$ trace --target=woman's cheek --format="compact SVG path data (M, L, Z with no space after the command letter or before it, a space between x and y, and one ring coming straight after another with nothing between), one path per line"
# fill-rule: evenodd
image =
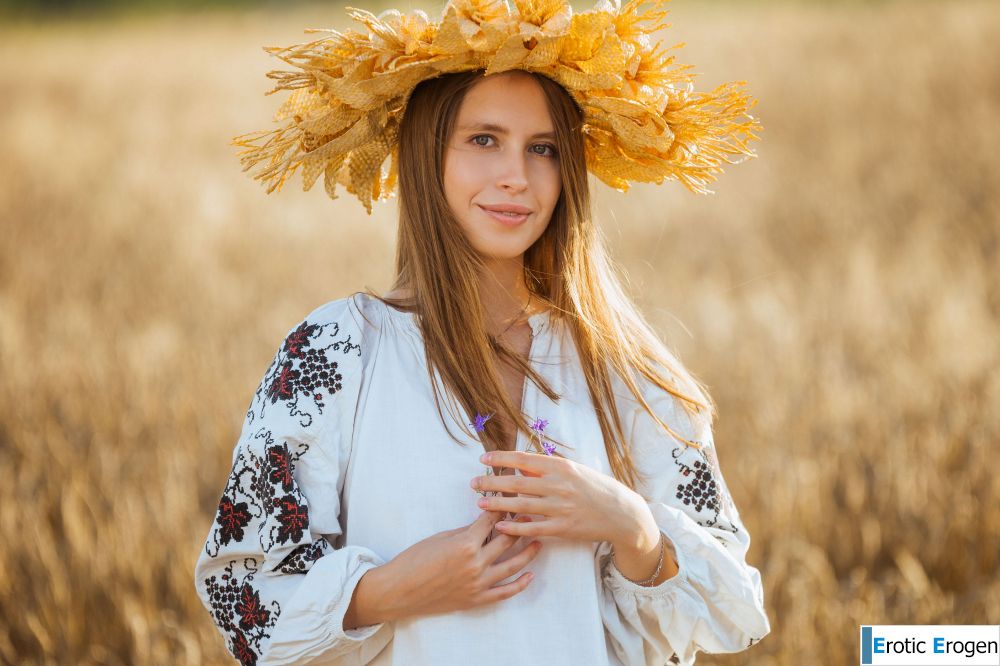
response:
M481 157L483 156L472 155L459 151L463 153L454 162L453 179L456 185L464 190L469 190L476 189L476 185L481 181L489 178L488 162Z
M544 183L546 192L552 197L553 193L556 199L561 188L561 175L558 162L554 160L545 160L544 162L535 165L532 171L533 180L537 183Z

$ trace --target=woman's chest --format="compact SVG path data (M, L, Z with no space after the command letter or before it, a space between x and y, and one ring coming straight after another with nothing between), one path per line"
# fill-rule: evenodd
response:
M391 346L380 350L377 364L370 368L366 380L370 383L358 407L353 440L341 498L341 522L347 544L362 544L389 558L419 541L438 532L468 525L482 512L476 503L480 495L469 486L473 477L484 474L488 468L478 460L484 449L478 440L463 433L458 420L471 421L471 417L443 390L437 377L441 415L435 403L431 379L418 355ZM581 394L572 363L556 362L533 364L533 369L541 374L562 397L554 403L530 382L524 387L524 374L519 373L524 392L514 404L522 404L526 418L548 420L545 432L563 445L557 449L562 456L610 474L610 468L593 405ZM517 450L528 449L523 433L517 438ZM510 373L504 381L517 382L517 375Z

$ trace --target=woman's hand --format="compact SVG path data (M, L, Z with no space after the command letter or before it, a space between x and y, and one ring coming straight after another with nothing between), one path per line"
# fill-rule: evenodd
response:
M499 495L481 498L479 506L485 510L544 516L527 523L500 522L496 529L503 533L527 537L556 536L572 540L595 542L607 541L613 544L632 544L645 533L658 534L658 529L649 507L640 495L615 479L586 466L562 457L518 451L491 451L488 459L481 459L485 464L518 469L522 475L492 475L475 477L470 485L477 490L517 493L515 497Z
M513 596L525 589L533 577L525 571L513 581L500 585L501 581L518 573L535 558L542 546L536 541L526 544L516 553L507 552L518 542L519 537L503 533L484 544L496 524L506 514L486 511L469 525L437 533L407 548L385 565L373 570L378 572L375 596L379 599L378 609L370 613L377 621L395 620L407 617L450 612L493 603ZM518 517L519 524L530 522L530 517Z

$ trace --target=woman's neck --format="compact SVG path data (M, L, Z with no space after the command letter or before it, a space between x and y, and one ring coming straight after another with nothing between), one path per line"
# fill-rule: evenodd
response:
M524 281L523 264L518 260L488 262L480 283L480 292L487 318L486 325L489 332L495 335L517 328L517 319L523 324L527 317L545 310L544 301L531 293ZM413 296L413 291L408 285L394 289L385 296L389 298L410 300Z
M488 262L481 277L480 292L487 319L486 326L491 333L498 335L509 327L516 326L515 320L531 315L530 307L537 304L524 281L523 257L517 259Z

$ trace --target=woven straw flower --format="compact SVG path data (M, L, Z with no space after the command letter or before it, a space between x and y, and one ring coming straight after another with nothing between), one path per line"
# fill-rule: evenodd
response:
M594 8L576 15L564 0L513 0L516 12L503 0L450 0L437 24L419 9L407 14L388 9L377 16L363 9L345 8L363 30L308 29L305 33L327 33L321 39L287 47L265 47L265 51L295 67L295 71L270 71L267 76L278 83L267 94L289 89L292 93L274 116L279 128L235 136L244 172L262 163L252 176L268 185L267 193L280 189L290 175L301 169L304 190L309 190L322 174L329 198L336 199L338 183L361 201L370 216L373 201L392 197L398 171L396 146L398 130L410 93L420 81L447 73L483 69L489 74L518 69L539 73L559 82L583 109L585 154L589 171L612 188L627 192L630 182L660 183L677 179L690 191L701 194L713 193L706 186L723 167L757 155L746 144L759 138L760 122L747 112L757 103L739 88L745 81L725 83L708 93L694 92L690 65L674 65L674 58L661 45L654 33L668 26L659 8L669 0L653 0L649 9L641 9L642 1L600 0Z

